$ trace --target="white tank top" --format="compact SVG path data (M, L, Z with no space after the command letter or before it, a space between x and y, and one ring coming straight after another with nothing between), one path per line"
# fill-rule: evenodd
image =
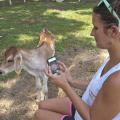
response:
M110 59L106 59L104 62L95 74L89 84L87 88L82 97L82 99L88 106L92 106L93 103L98 93L106 79L113 73L120 70L120 63L118 63L118 64L114 66L102 76L101 75L101 74L103 70L103 69L109 60ZM82 118L76 110L75 117L74 115L75 120L83 120Z

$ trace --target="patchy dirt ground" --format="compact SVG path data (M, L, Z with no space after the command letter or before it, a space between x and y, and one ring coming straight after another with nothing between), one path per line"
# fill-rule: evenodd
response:
M33 117L34 112L37 108L37 106L35 102L35 82L34 78L27 73L25 72L23 72L20 76L16 76L14 79L6 81L3 85L4 85L4 89L0 92L0 120L32 120L32 115ZM89 50L84 50L80 48L80 49L75 50L73 49L67 51L63 53L57 53L59 59L65 62L65 63L70 69L72 76L73 74L74 79L79 79L81 80L86 79L90 80L92 76L97 69L100 64L106 53L102 51L97 52ZM49 84L49 98L56 97L60 96L59 97L63 96L63 92L62 92L56 87L50 83ZM83 90L77 90L77 92L80 96L82 94Z

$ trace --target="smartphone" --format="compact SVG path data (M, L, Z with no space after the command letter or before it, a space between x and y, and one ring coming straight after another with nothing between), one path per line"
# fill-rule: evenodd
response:
M57 62L57 58L54 56L52 57L47 60L48 64L50 67L53 74L59 74L59 72L60 68L58 63Z

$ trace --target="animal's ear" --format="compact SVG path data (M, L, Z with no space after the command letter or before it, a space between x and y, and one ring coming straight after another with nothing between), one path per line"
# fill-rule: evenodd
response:
M13 55L11 54L12 55L8 56L9 57L4 60L7 62L11 60L12 62L13 58Z
M21 73L22 67L22 55L21 54L17 54L14 59L14 63L15 71L18 75Z
M48 29L46 28L44 28L43 31L44 33L48 33Z
M4 56L5 61L7 62L10 61L8 60L13 61L15 56L17 52L18 51L16 47L12 46L13 47L10 47L5 51Z

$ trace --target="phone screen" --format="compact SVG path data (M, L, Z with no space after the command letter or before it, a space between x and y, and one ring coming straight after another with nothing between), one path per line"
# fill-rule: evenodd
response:
M57 61L56 57L52 57L48 59L48 64L50 67L53 74L58 73L60 69L58 64Z

